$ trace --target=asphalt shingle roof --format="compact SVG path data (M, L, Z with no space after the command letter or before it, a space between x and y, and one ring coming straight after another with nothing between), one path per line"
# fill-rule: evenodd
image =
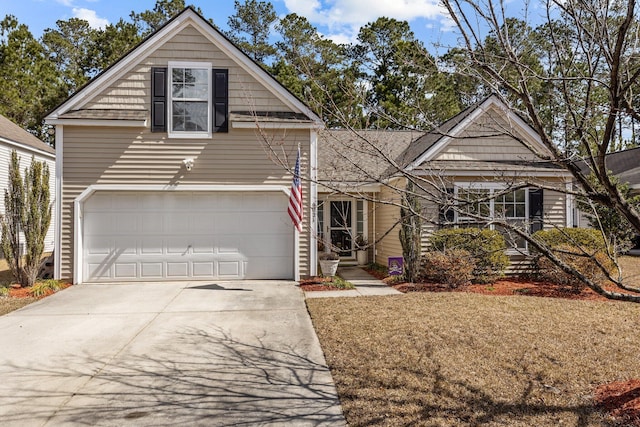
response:
M375 182L383 177L392 162L409 146L411 142L423 133L414 131L364 130L355 131L347 130L322 130L318 136L318 180L335 183L352 183Z
M4 116L0 115L0 137L17 143L55 155L55 150L50 146L46 144L35 136L25 130Z

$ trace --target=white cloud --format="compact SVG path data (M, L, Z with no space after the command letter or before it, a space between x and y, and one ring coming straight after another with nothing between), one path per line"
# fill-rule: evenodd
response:
M73 0L55 0L59 3L65 6L72 7L73 5Z
M110 23L107 19L98 17L96 11L84 8L72 8L73 17L86 20L92 28L103 28Z
M284 0L286 8L290 11L306 17L312 24L326 27L328 31L327 37L342 42L354 40L360 27L383 16L400 20L410 21L421 18L440 21L444 11L437 0L305 0Z

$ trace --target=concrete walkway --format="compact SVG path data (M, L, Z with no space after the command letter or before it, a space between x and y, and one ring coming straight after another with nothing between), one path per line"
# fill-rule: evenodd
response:
M315 291L305 292L306 298L350 297L367 296L402 295L403 294L392 287L388 286L383 282L368 273L361 268L356 266L351 267L339 267L337 274L344 279L354 284L357 289L349 290L327 291Z
M0 426L255 426L344 426L345 422L332 378L304 304L303 294L295 282L269 281L162 283L78 285L21 309L0 317Z

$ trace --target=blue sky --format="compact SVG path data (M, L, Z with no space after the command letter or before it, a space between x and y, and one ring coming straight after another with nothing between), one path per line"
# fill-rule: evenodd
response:
M386 16L409 21L413 30L420 39L431 48L431 43L451 40L450 23L438 5L438 0L271 0L277 12L281 16L294 12L307 18L321 33L337 42L346 42L353 41L360 27L382 16ZM39 38L45 28L53 28L57 20L75 17L86 19L93 26L99 27L118 21L121 17L127 19L132 10L138 12L153 9L156 0L0 0L0 17L10 14L15 15L20 23L27 24L34 35ZM200 7L206 18L212 18L216 24L223 29L227 29L227 18L234 13L234 0L193 0L185 2Z

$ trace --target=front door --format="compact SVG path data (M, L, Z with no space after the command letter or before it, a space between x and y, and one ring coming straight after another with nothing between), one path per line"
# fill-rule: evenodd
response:
M339 200L337 201L330 201L329 233L331 241L331 244L341 257L353 257L353 225L352 204L352 200Z

